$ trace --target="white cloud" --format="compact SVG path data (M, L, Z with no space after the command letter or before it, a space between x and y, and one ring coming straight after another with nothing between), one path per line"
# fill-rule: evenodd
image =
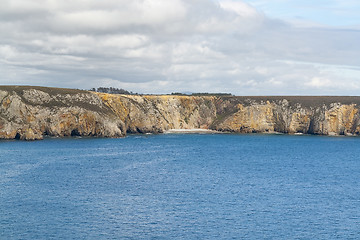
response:
M7 60L5 59L11 59L18 55L18 54L15 48L11 46L7 45L0 45L0 55L3 59Z
M317 77L313 77L310 81L305 83L305 85L312 87L318 88L322 88L330 86L332 86L332 82L329 79Z
M245 3L240 1L235 1L225 0L219 2L220 6L227 11L232 12L234 12L241 17L248 18L255 18L261 16L257 10L249 5Z
M2 74L0 84L20 84L83 88L97 87L103 85L126 88L138 92L168 93L176 91L211 92L229 92L246 95L287 94L353 94L359 81L360 58L359 31L327 28L296 28L285 22L268 18L261 12L242 1L222 0L218 2L209 0L103 0L62 1L48 0L2 0L0 4L0 70Z

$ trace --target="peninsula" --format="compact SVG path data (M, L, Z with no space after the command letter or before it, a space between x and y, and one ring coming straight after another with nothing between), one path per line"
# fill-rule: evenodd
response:
M124 136L128 133L161 133L176 129L201 129L225 132L248 133L275 133L333 135L360 135L360 97L339 96L210 96L144 95L131 95L109 94L82 90L42 87L22 86L0 86L0 139L13 139L32 140L41 139L45 136L54 136L58 137L71 136L118 137Z

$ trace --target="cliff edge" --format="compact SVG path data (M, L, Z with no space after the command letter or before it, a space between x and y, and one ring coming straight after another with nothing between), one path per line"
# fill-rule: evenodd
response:
M42 139L45 135L62 137L71 136L121 137L129 133L160 133L173 129L190 129L197 128L228 132L247 133L270 133L275 132L295 134L297 133L327 135L360 135L360 115L359 111L360 97L294 96L263 96L251 97L219 96L131 95L117 95L70 89L22 86L0 86L0 139L20 139L29 140Z

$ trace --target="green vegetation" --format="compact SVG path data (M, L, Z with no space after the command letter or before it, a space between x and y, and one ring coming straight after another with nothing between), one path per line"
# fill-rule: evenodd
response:
M76 106L90 110L107 114L111 113L110 109L101 107L101 106L85 101L75 98L67 99L63 97L70 96L74 96L78 94L89 94L89 92L85 90L74 89L62 88L46 87L36 86L15 86L7 85L5 86L0 86L0 90L7 91L11 93L13 92L17 94L21 98L23 102L29 105L41 105L45 107L51 107L49 108L60 107L72 107ZM24 91L32 89L38 90L50 95L51 97L48 102L43 102L38 104L30 101L24 97ZM63 98L63 102L54 96L60 96L60 99ZM88 95L91 96L93 95Z
M121 88L119 89L120 88L106 87L101 87L97 88L93 88L89 90L91 91L103 93L115 94L132 95L139 95L136 93L134 93Z
M0 86L0 90L2 90L12 92L12 91L18 94L18 95L22 96L24 90L27 90L34 89L42 91L51 95L62 94L67 94L74 95L80 93L84 93L88 91L76 89L62 88L47 87L35 86L20 86L2 85L4 86Z

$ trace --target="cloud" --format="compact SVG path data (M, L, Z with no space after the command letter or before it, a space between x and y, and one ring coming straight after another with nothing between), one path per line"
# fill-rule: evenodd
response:
M311 87L320 88L326 87L327 86L331 86L332 84L332 83L329 79L316 77L313 77L310 81L305 83L305 85L307 85Z
M357 94L358 89L360 62L359 30L323 27L300 28L283 21L269 18L260 11L242 1L222 0L218 2L210 0L103 0L62 1L44 0L3 0L0 4L0 70L2 74L0 84L21 84L81 88L85 89L101 86L121 87L135 92L154 93L168 93L177 91L210 92L231 92L235 94L247 95L336 94L334 95Z
M256 9L245 3L240 1L235 1L225 0L218 3L220 4L220 5L222 9L223 9L230 12L234 12L239 16L245 18L257 18L261 15Z

